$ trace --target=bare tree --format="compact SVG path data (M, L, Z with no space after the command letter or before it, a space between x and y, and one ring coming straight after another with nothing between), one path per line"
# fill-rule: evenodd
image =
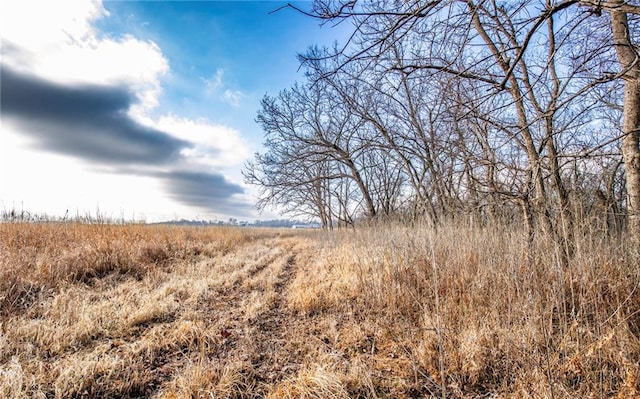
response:
M344 110L341 103L336 103L325 89L319 85L311 86L296 85L289 90L282 90L277 97L265 96L257 120L262 125L266 137L265 146L268 152L256 155L256 160L247 164L244 172L246 182L264 187L257 206L263 207L269 204L300 209L299 205L312 205L315 215L326 226L331 226L331 217L336 216L344 222L350 222L356 209L362 209L365 216L374 217L378 211L362 171L367 167L362 165L364 144L358 140L357 134L362 121ZM352 181L357 188L357 196L348 184L344 180ZM333 197L337 197L337 207L331 207Z
M628 1L521 0L516 2L476 1L448 1L370 2L317 0L310 11L299 11L323 20L339 21L350 20L355 25L354 33L344 47L336 48L333 53L310 52L300 57L314 73L316 80L340 81L353 74L349 72L350 65L359 64L359 77L364 69L385 73L389 76L401 71L400 83L395 90L407 90L408 77L430 87L426 77L443 82L453 79L476 83L478 96L471 101L476 107L490 102L499 106L481 115L495 129L510 135L524 156L525 162L515 153L511 158L512 171L525 171L525 179L520 198L531 237L538 230L546 231L559 239L570 257L574 217L571 213L566 165L570 165L567 152L575 151L578 142L588 142L591 148L583 151L590 154L606 145L609 138L595 137L585 140L581 134L585 122L602 103L591 102L592 94L598 86L619 78L625 81L624 114L620 138L625 167L629 232L634 237L640 237L639 207L640 187L638 136L639 100L638 77L637 24L627 16L640 14L640 6ZM350 98L346 102L375 126L390 148L400 149L397 157L412 183L417 174L410 172L415 160L392 133L394 128L379 122L388 120L387 116L380 118L370 106ZM421 94L413 86L410 95L386 110L405 110L414 137L418 137L428 124L418 118L411 101ZM421 156L441 183L453 181L442 174L445 163L428 153L434 141L430 139ZM604 35L602 40L580 35L581 29L602 25L602 17L612 26L610 35ZM465 190L477 191L478 174L472 170L476 167L468 159L463 161L462 174L466 176ZM617 55L618 72L605 69L593 70L591 66L613 65L612 54ZM389 86L378 85L380 78L367 82L389 97ZM459 143L471 138L468 131L459 131ZM451 197L451 187L446 187L437 198ZM500 174L490 179L493 188ZM331 68L326 68L328 58L332 60ZM413 77L423 71L422 80ZM487 148L495 144L489 138Z

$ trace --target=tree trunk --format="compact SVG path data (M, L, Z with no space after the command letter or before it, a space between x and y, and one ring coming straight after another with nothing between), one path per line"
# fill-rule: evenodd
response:
M525 97L526 93L521 90L520 83L501 53L494 40L490 37L482 23L476 6L471 0L467 1L475 29L488 47L497 64L502 70L511 86L509 92L512 97L518 120L518 124L528 162L529 176L528 192L529 203L532 207L532 219L534 227L533 235L539 231L548 234L553 234L551 221L547 206L547 198L541 162L531 129L531 124L528 118L525 103Z
M640 244L640 130L640 61L634 49L630 36L627 14L621 11L611 11L611 18L614 44L622 72L625 87L622 131L623 135L622 142L622 152L625 168L627 196L628 232L636 249ZM615 5L623 5L623 0L611 1Z

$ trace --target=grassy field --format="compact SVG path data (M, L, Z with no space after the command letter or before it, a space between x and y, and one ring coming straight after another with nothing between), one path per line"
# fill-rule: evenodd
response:
M522 232L503 228L442 228L374 227L334 232L225 228L0 223L0 398L110 398L114 397L191 398L611 398L640 398L640 267L627 257L621 243L595 235L577 240L576 254L569 268L561 267L553 244L539 241L532 256L528 256Z

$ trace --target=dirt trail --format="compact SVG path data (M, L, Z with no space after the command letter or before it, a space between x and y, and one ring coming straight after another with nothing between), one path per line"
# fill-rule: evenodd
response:
M244 392L244 397L264 397L272 384L294 373L298 369L297 352L291 348L290 331L295 328L295 319L286 306L286 291L298 269L298 259L305 259L309 244L306 239L299 237L269 237L249 243L221 256L203 260L194 267L195 273L188 277L191 285L204 287L196 301L186 301L182 310L171 323L174 329L191 328L197 337L193 339L188 348L181 348L165 357L166 361L151 366L156 368L154 381L156 397L165 397L167 384L171 385L172 375L184 373L184 357L189 358L189 362L198 364L200 369L209 370L207 383L218 386L206 388L225 396L225 389ZM197 328L191 326L196 322ZM184 388L179 391L184 394Z
M258 397L263 395L263 384L270 384L296 371L297 367L288 348L292 317L291 312L286 308L285 297L286 290L297 270L297 259L305 249L298 239L282 239L278 238L268 243L270 247L279 249L276 253L253 268L249 268L246 274L238 279L231 289L224 290L220 295L204 306L203 310L216 310L216 320L208 327L221 337L217 350L211 354L217 361L242 364L244 377L251 381L251 396Z

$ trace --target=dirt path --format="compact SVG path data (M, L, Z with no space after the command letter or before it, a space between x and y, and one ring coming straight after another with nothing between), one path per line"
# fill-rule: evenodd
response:
M168 360L157 366L158 372L155 379L156 397L172 397L166 392L177 391L181 395L190 390L197 392L199 384L207 385L202 390L216 392L222 397L231 392L244 392L243 397L264 397L273 384L297 371L300 363L290 338L291 331L296 328L296 320L286 306L286 292L298 269L298 259L306 257L309 242L299 237L272 237L255 241L222 256L204 260L194 267L194 274L187 277L194 286L202 287L197 299L191 298L185 302L182 310L171 323L176 330L186 329L196 336L188 346L163 357ZM172 375L185 373L190 364L196 364L203 381L172 381Z
M217 319L209 327L218 334L220 339L218 347L210 355L212 360L225 363L227 367L240 367L238 379L244 379L253 397L263 396L266 384L270 384L297 370L297 365L290 350L289 332L292 320L291 313L286 307L285 294L288 287L297 270L297 258L304 247L297 240L287 239L277 239L268 246L281 249L275 255L262 262L256 267L248 269L246 274L237 280L231 289L224 290L216 299L205 305L204 311L216 309Z

